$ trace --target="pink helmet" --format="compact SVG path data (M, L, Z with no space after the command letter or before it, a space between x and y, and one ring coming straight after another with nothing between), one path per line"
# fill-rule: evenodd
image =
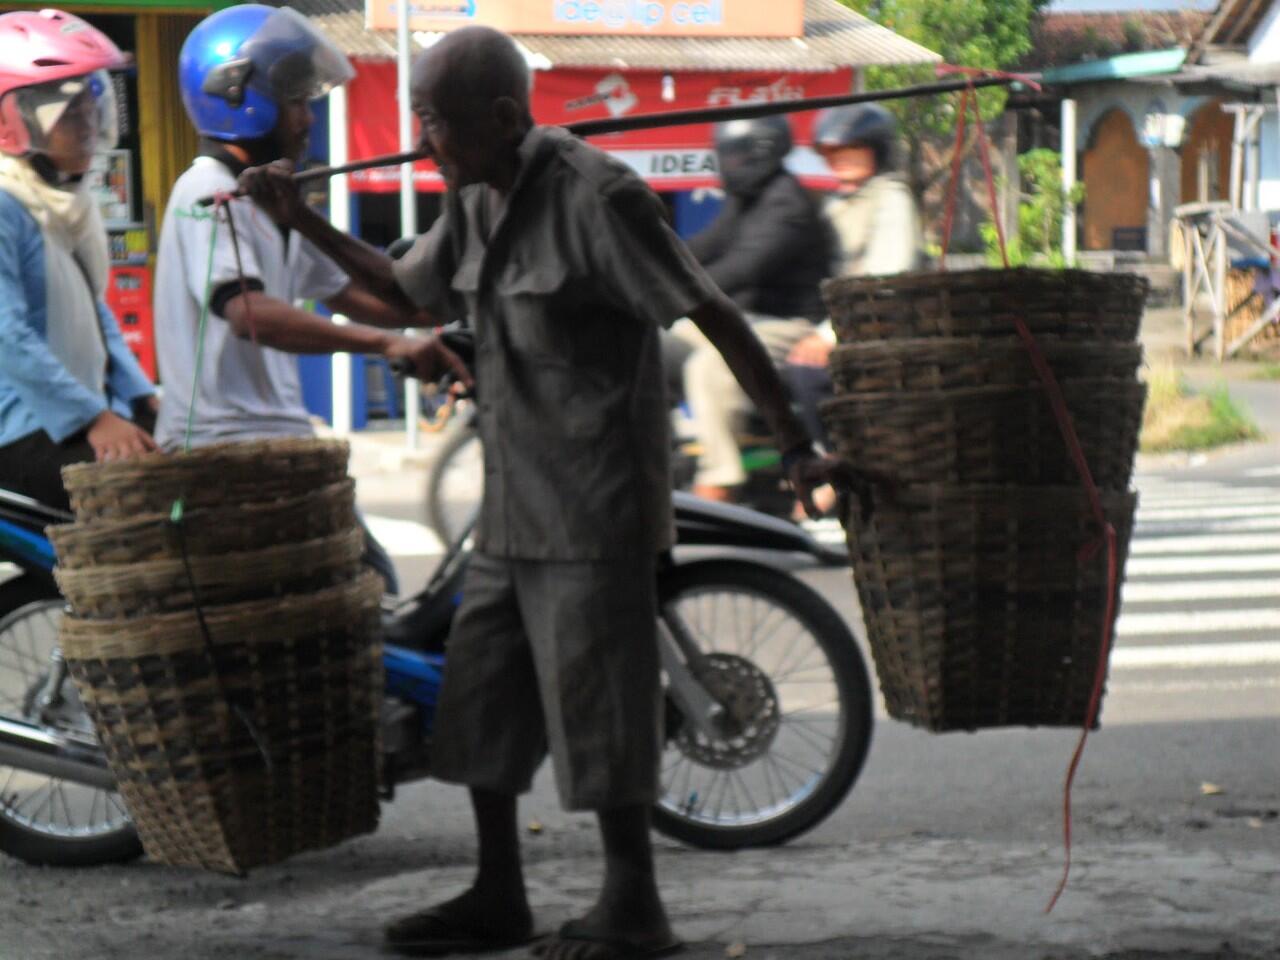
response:
M127 58L107 36L78 17L58 10L46 9L37 12L23 11L0 14L0 151L13 155L24 155L38 148L42 133L20 91L38 87L54 91L42 98L45 103L56 99L59 82L88 77L96 73L126 66ZM110 85L99 81L88 86L101 98L111 97ZM80 89L67 89L68 96L78 93Z

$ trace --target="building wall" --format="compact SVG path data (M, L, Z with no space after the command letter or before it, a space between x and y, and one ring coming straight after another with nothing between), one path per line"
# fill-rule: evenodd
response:
M1146 151L1137 138L1133 123L1126 111L1117 107L1102 117L1095 128L1083 160L1083 180L1085 184L1084 221L1084 250L1130 248L1117 232L1133 231L1131 237L1147 228L1147 187L1149 179L1149 159Z

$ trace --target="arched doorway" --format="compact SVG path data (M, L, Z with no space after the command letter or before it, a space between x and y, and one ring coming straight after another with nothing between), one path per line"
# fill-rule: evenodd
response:
M1230 173L1231 145L1234 129L1234 117L1221 109L1222 100L1211 100L1197 109L1189 119L1182 149L1181 182L1180 199L1182 203L1230 199L1229 177Z
M1085 184L1083 245L1086 250L1124 249L1143 250L1146 246L1147 207L1149 168L1149 155L1138 140L1132 121L1124 110L1116 108L1106 113L1095 125L1083 161L1083 179Z

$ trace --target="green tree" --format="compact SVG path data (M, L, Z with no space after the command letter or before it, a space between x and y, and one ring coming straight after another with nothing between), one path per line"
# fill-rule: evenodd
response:
M986 69L1011 69L1031 51L1031 21L1050 0L842 0L845 5L939 54L949 64ZM955 130L958 95L902 99L887 104L899 119L908 161L908 172L913 188L919 198L945 172L950 162L949 148L944 156L927 149L929 141ZM931 81L934 68L922 67L868 68L866 78L868 89L881 89ZM1002 113L1008 94L1002 87L979 90L980 115L988 121Z
M1062 252L1062 226L1067 202L1077 206L1084 199L1084 185L1078 182L1069 194L1063 189L1060 157L1056 151L1036 148L1019 156L1018 164L1022 188L1018 210L1018 234L1007 243L1011 265L1016 266L1032 263L1056 267L1067 267ZM988 261L993 265L1001 265L998 234L993 223L987 222L980 227L986 245Z

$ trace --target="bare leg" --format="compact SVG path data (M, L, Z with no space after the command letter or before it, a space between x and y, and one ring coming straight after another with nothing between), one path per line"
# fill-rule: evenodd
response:
M389 925L386 930L387 945L409 954L433 953L430 947L467 940L473 942L472 950L491 942L494 950L526 942L532 936L533 920L527 897L520 855L517 821L517 801L516 796L472 789L471 796L479 843L479 865L475 881L470 889L457 897Z
M599 812L599 821L606 859L604 884L596 905L583 917L565 924L557 937L538 952L547 960L605 960L631 952L663 951L678 947L657 888L650 834L650 811L646 805L633 805Z

